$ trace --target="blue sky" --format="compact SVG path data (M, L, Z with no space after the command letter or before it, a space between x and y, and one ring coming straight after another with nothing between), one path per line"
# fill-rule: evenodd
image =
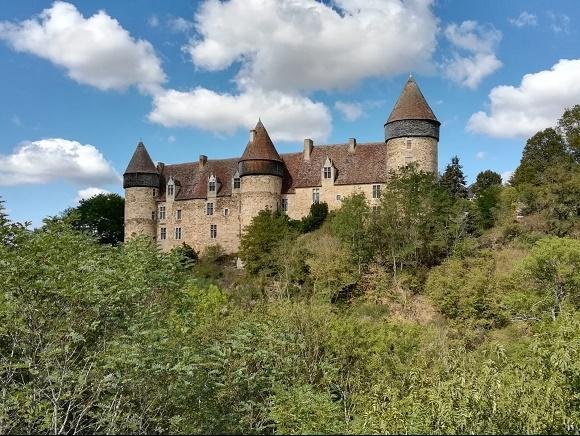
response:
M442 125L439 152L440 172L456 153L471 183L479 171L490 169L506 174L517 166L526 137L552 124L566 107L580 102L580 6L578 1L509 1L469 2L457 0L363 0L312 1L234 0L225 2L167 1L88 1L54 2L38 1L1 2L0 12L0 193L13 220L39 222L75 204L79 197L100 189L122 193L121 175L139 139L145 143L154 160L173 163L197 160L199 153L212 158L239 156L245 147L249 130L261 116L280 153L301 150L303 137L313 137L316 143L341 143L354 136L359 142L382 140L384 124L411 70Z

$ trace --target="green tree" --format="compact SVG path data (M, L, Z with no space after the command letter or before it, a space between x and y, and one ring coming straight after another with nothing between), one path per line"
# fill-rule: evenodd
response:
M465 178L461 164L460 166L458 156L454 156L451 161L447 166L440 180L441 185L447 190L452 197L457 198L467 198L467 191Z
M580 105L578 104L570 108L566 109L562 116L558 121L557 130L559 134L563 137L568 150L572 156L573 156L577 163L580 161Z
M303 233L307 233L313 231L317 229L322 225L328 214L328 205L324 201L319 203L313 203L310 208L309 214L301 220L301 229Z
M124 238L124 199L117 194L110 193L108 194L99 194L87 199L82 199L77 207L67 210L64 215L72 220L74 228L84 231L96 237L101 243L115 245L120 244Z
M255 275L272 276L278 273L278 265L274 253L276 249L279 245L295 238L297 233L292 227L287 216L278 210L273 212L266 210L262 210L254 217L249 225L245 228L240 241L240 246L239 255L244 264L246 271L249 275Z
M473 192L478 196L481 192L494 186L500 186L502 183L502 179L500 174L491 170L486 170L481 172L477 175L476 180L473 186Z

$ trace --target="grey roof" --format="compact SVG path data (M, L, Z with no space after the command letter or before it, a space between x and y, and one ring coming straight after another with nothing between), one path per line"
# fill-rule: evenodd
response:
M139 142L133 155L126 169L124 174L145 173L152 173L159 174L154 164L143 143Z

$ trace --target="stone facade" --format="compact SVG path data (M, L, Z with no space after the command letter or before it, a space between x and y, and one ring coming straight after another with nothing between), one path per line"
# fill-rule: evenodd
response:
M237 253L242 231L261 210L283 210L292 219L300 219L308 214L314 202L326 202L330 210L339 209L344 198L358 192L363 193L371 205L378 204L381 192L388 180L389 172L415 161L423 171L437 172L437 150L440 124L427 104L414 79L410 77L385 125L385 141L357 144L356 139L350 138L343 144L318 145L308 138L304 140L304 152L279 155L261 120L251 131L248 145L240 158L209 160L204 154L195 162L171 165L160 163L155 167L143 144L139 144L124 174L125 200L125 239L137 234L145 234L155 239L164 251L185 243L199 252L212 245L219 245L228 253Z

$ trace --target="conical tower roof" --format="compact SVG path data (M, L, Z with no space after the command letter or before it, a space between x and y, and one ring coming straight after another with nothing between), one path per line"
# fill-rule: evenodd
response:
M152 173L157 174L158 172L152 160L143 143L139 142L133 155L125 171L125 174L130 174L145 173L143 174Z
M253 132L254 132L253 139L248 144L239 162L251 160L265 160L281 162L282 161L267 131L261 121L259 120Z
M402 91L396 104L387 121L387 124L395 121L406 120L429 120L439 122L427 102L413 77L410 76Z

